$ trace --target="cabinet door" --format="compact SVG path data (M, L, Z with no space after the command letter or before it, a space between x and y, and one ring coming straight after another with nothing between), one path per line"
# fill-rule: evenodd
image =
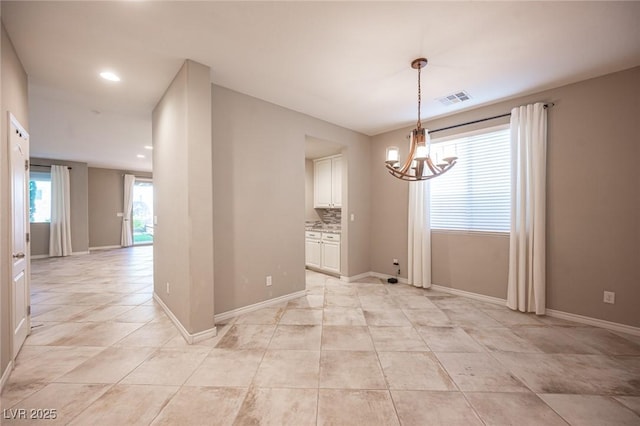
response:
M315 161L314 164L314 208L328 208L332 207L332 161L330 159Z
M342 207L342 157L337 157L332 159L332 176L331 180L332 194L332 203L333 207Z
M305 253L306 265L318 268L322 267L321 266L321 244L320 240L307 239L305 245Z
M340 244L336 243L326 242L326 241L322 243L322 269L336 273L340 273Z

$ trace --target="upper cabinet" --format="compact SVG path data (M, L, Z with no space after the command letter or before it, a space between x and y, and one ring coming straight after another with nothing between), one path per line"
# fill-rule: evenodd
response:
M341 208L342 204L342 157L339 155L314 160L314 208Z

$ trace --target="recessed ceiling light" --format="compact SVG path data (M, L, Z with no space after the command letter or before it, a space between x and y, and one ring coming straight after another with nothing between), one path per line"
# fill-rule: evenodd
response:
M138 154L137 157L140 158L145 158L145 156L141 154Z
M153 148L153 147L149 145L145 145L144 148L148 150L152 150Z
M115 82L119 82L120 81L120 77L114 73L109 71L105 71L100 73L100 76L104 79Z

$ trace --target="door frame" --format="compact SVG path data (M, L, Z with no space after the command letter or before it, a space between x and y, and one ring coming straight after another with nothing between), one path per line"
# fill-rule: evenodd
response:
M134 221L133 219L134 215L132 210L130 222L131 233L133 242L133 246L138 246L153 245L153 241L149 242L145 242L137 243L135 242L134 233ZM153 188L153 177L143 177L135 176L134 184L132 192L132 198L135 191L135 184L138 182L142 182L151 183ZM155 189L154 191L154 201L151 206L153 210L155 206ZM154 211L154 215L152 215L152 218L155 218L155 209ZM155 220L152 222L155 227Z
M13 193L14 188L13 177L12 151L13 147L11 141L13 128L17 129L25 139L27 150L27 167L25 171L25 181L28 182L29 176L28 171L30 167L29 146L29 134L24 128L18 120L11 112L7 112L8 116L7 137L9 152L9 169L10 177L9 182L11 189L10 228L10 240L11 248L10 252L13 254L14 231L15 233L14 224ZM30 296L31 274L30 259L31 261L30 246L30 224L28 212L29 206L29 196L28 187L26 184L24 197L25 203L25 210L24 214L25 220L25 263L26 297L25 303L27 311L25 328L28 336L31 330L31 311L30 313L31 301ZM9 306L11 337L9 344L11 358L15 359L20 349L15 347L15 314L13 280L13 258L9 265L11 278L9 289Z

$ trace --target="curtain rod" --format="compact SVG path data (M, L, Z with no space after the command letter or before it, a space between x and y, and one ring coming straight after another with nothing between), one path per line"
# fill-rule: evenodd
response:
M42 167L51 168L52 165L46 165L34 164L30 164L30 166L35 167ZM73 167L67 166L67 169L71 170L72 168Z
M452 129L469 125L487 121L496 119L510 116L512 113L503 114L476 120L455 125L450 126L429 131L429 134L443 131ZM552 107L556 104L552 103L545 103L543 108L547 109Z

